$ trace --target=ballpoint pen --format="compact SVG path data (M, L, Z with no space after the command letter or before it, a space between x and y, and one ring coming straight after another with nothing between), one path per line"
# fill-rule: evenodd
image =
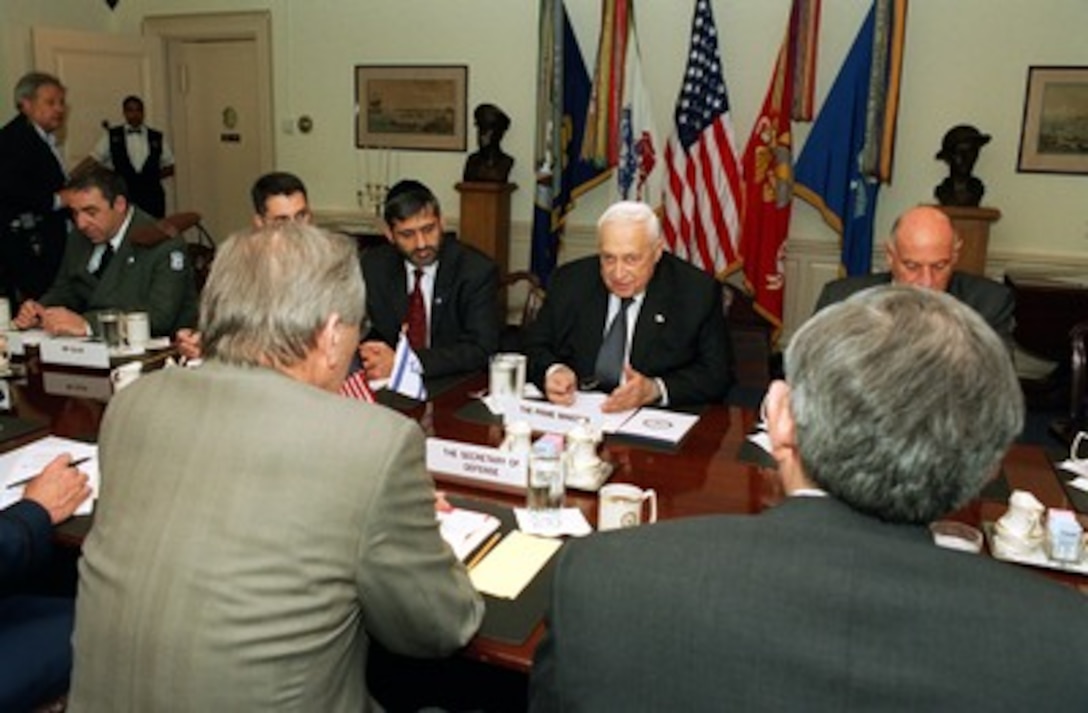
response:
M7 484L5 488L13 488L24 485L38 476L40 474L35 474L35 475L18 480ZM68 467L75 467L91 460L93 456L85 456L80 458L72 460L68 465Z

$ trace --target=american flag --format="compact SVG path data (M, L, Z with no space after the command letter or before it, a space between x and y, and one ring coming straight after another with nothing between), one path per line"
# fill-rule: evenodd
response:
M366 375L365 369L360 368L346 378L340 389L340 394L369 403L375 403L375 398L370 388Z
M738 203L741 195L741 177L736 143L729 115L729 104L718 48L717 34L709 0L697 0L692 27L692 36L685 75L675 111L675 128L666 145L665 156L667 183L665 190L665 235L670 250L714 275L735 264L738 256L739 216Z

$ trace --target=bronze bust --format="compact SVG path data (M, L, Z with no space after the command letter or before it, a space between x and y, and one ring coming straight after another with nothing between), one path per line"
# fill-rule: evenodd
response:
M474 119L477 131L478 150L467 158L462 179L467 182L485 182L506 183L514 162L513 158L502 151L500 144L502 138L510 126L510 118L495 104L485 103L477 106L474 112Z
M954 206L978 206L985 191L983 182L971 174L981 148L991 140L991 136L980 132L976 127L969 125L957 125L948 130L943 138L941 150L936 154L936 158L945 161L949 167L949 175L934 189L934 194L941 205Z

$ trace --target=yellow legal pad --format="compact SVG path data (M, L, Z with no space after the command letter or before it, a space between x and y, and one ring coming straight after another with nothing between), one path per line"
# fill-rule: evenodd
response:
M515 599L562 545L560 540L530 536L516 530L509 533L481 562L470 570L470 579L478 592L505 599Z

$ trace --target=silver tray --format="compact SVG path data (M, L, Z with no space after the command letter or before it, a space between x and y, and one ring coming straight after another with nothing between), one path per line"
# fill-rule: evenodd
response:
M1037 549L1027 553L1013 553L999 552L994 542L994 522L983 522L982 526L990 552L994 559L1021 564L1055 570L1084 574L1088 574L1088 547L1083 548L1081 560L1077 562L1055 560L1050 558L1042 546ZM1085 536L1088 541L1088 535Z

